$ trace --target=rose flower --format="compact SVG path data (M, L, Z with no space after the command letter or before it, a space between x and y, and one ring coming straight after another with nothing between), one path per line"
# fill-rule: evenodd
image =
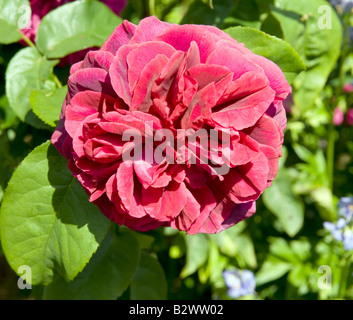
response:
M51 141L63 156L68 159L70 169L89 195L91 201L112 221L138 231L146 231L162 226L169 226L189 233L217 233L254 214L255 202L276 176L286 122L286 116L282 102L292 90L279 67L264 57L255 54L225 33L215 27L199 25L176 25L162 22L153 16L142 20L137 26L127 21L120 24L99 50L89 52L82 61L72 66L68 83L69 91L62 108L61 119ZM211 130L219 132L214 153L201 143L202 139L186 140L184 147L178 150L172 145L184 131L186 137L192 130L210 134ZM166 147L162 154L170 154L161 161L151 158L147 151L156 152L163 142ZM164 143L158 133L166 129L172 135L168 145ZM123 135L127 132L139 133L141 139L128 140ZM123 157L133 149L136 158ZM229 143L225 148L222 143L223 135L228 138ZM186 156L183 161L176 160L185 153L193 157ZM138 149L138 145L145 147L150 140L149 147ZM215 157L224 150L223 157ZM225 165L227 170L217 170ZM200 155L203 151L203 161Z

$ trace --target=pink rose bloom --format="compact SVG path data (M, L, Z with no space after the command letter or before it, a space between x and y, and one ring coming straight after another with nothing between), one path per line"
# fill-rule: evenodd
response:
M63 156L69 160L69 168L81 183L93 202L112 221L138 231L146 231L162 226L169 226L190 233L218 233L255 213L255 202L276 176L286 122L286 115L282 102L292 90L279 67L264 57L256 55L225 33L214 27L199 25L176 25L163 22L152 16L142 20L137 26L127 21L120 24L99 50L89 52L84 60L72 66L68 83L69 91L63 106L59 124L52 137L52 142ZM179 130L201 129L225 131L230 135L229 156L227 163L229 170L226 174L219 174L217 164L199 161L192 163L187 159L184 164L171 161L155 162L146 160L146 153L136 160L123 160L123 155L138 143L123 140L125 130L140 131L143 137L142 145L147 143L146 126L151 133L164 128L173 133L176 140ZM152 146L155 150L159 143L155 141ZM196 143L198 149L202 148L201 143Z
M289 94L287 98L283 100L283 105L285 110L287 114L291 114L292 113L292 109L294 104L294 102L292 94Z
M351 108L347 110L346 117L347 123L350 127L351 126L353 125L353 108Z
M334 125L339 126L343 123L344 119L344 114L342 110L338 107L336 107L334 111L333 117L332 121Z
M51 11L64 4L75 1L76 0L29 0L32 12L30 28L26 28L21 30L23 34L33 42L34 42L41 19ZM99 0L104 3L114 12L118 15L122 11L126 4L126 0ZM88 51L93 49L87 49L67 56L61 61L61 65L72 64L77 62L83 59ZM21 41L22 44L27 44L23 41Z

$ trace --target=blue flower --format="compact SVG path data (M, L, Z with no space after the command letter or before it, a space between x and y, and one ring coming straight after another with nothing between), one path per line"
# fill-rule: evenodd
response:
M353 197L343 197L339 199L338 205L338 213L340 217L336 223L328 222L323 223L324 228L331 232L334 239L343 243L345 250L353 250L353 225L352 227L353 221Z
M343 245L346 251L347 250L352 250L353 248L353 231L350 229L348 229L344 231L343 236Z
M336 222L338 223L324 222L324 224L323 224L325 228L326 229L331 232L331 233L334 238L335 239L339 241L343 241L343 231L342 229L346 226L346 222L344 219L340 219Z
M253 294L255 293L256 281L254 274L248 270L225 270L223 273L224 280L228 288L227 294L232 298L238 298L242 296Z
M346 218L351 218L353 214L353 197L341 197L339 201L337 207L338 205L338 214Z

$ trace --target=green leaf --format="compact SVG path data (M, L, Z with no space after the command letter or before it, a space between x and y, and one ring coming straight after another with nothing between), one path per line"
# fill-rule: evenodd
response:
M220 252L228 256L229 257L236 258L238 262L242 268L256 268L257 262L255 251L253 243L251 239L248 235L240 233L246 228L246 222L242 221L234 226L223 231L217 234L212 234L207 236L218 246Z
M62 277L57 276L50 285L43 288L43 300L116 300L128 287L135 273L139 259L139 245L135 236L127 230L123 230L116 235L113 231L109 232L97 251L81 273L71 282L67 283Z
M295 264L300 263L300 259L293 251L293 250L290 245L285 239L276 237L271 237L270 239L269 237L270 247L270 253L274 256L286 262L289 262Z
M265 205L277 218L282 228L289 236L294 237L299 232L303 225L304 221L304 205L301 198L293 193L290 178L286 170L283 167L279 172L275 180L273 181L271 186L264 191L262 198Z
M275 16L270 13L269 13L263 21L262 20L261 27L261 31L274 36L278 38L283 39L283 33L282 28L280 22Z
M246 227L246 223L245 221L241 221L232 227L225 230L219 233L215 234L209 234L208 237L217 244L218 247L220 251L224 254L229 256L230 257L236 257L239 248L235 240L241 233Z
M309 290L309 282L310 276L317 270L312 270L312 268L307 264L301 264L294 266L291 270L288 275L288 282L292 284L294 287L298 288L298 292L301 296L307 294Z
M33 90L49 88L56 88L51 76L53 68L58 62L58 60L48 60L40 55L36 49L28 47L20 50L16 54L11 60L6 71L6 93L11 107L19 118L38 128L48 128L42 121L41 122L31 110L29 98Z
M44 122L52 127L56 127L59 119L62 105L68 90L67 86L53 90L44 89L38 90L33 90L30 96L29 100L32 107L33 112Z
M197 234L193 235L185 235L186 249L186 263L182 271L180 277L184 278L194 273L207 261L209 248L207 236L204 234Z
M336 207L334 205L334 200L332 192L328 187L317 187L312 190L310 194L314 201L320 215L325 221L335 221L336 217L336 213L335 211Z
M221 254L219 249L216 244L210 241L209 246L209 256L206 269L204 273L204 278L205 278L203 283L207 283L207 281L215 288L219 288L224 286L223 271L228 267L229 263L229 258ZM199 269L199 280L202 274L200 271L203 269Z
M296 154L302 161L307 162L311 161L314 157L314 155L305 147L296 143L293 143L292 146Z
M272 7L272 14L280 21L284 36L284 40L288 41L298 52L306 65L307 71L300 74L293 83L294 89L294 102L303 110L310 108L314 103L315 99L322 90L340 54L342 38L342 30L341 23L334 9L330 10L332 25L327 28L319 28L319 22L323 17L323 13L320 13L319 7L324 5L329 6L328 2L324 0L298 0L294 1L282 0L275 0L275 7Z
M241 235L234 239L234 241L238 249L238 253L237 258L239 261L243 261L244 268L248 267L252 268L256 268L257 266L257 262L255 250L253 242L251 238L247 235Z
M18 118L17 118L15 113L14 112L10 107L6 95L4 95L0 97L0 110L2 110L4 114L4 119L1 119L3 117L0 117L0 127L0 131L9 128L14 127L17 122L18 122Z
M145 234L142 232L133 231L126 228L127 231L128 229L130 233L132 233L137 240L141 249L151 249L153 242L154 244L155 239L153 236ZM125 227L121 227L121 230L125 229L123 228Z
M223 24L224 19L230 14L230 11L235 5L233 0L213 0L213 8L208 4L210 3L205 3L201 0L194 0L190 5L181 23L182 24L200 24L213 25L219 27Z
M158 259L145 252L141 252L140 260L135 274L132 281L131 286L131 300L162 300L166 299L167 293L167 282L164 273L163 269L159 263Z
M258 5L255 0L239 0L234 2L235 4L232 9L228 14L227 18L224 21L222 28L240 25L257 29L260 27L260 14Z
M303 238L302 239L296 240L294 240L290 242L290 246L293 252L299 259L299 260L304 261L310 258L311 252L311 245L309 241L307 239Z
M54 269L60 273L66 280L72 280L82 270L98 247L111 226L111 222L99 211L97 207L89 202L86 192L68 169L67 162L48 141L35 149L27 156L13 174L5 193L0 214L0 238L8 262L16 273L21 265L31 266L32 272L32 284L48 284L52 281Z
M21 39L21 35L20 28L26 26L30 20L31 14L31 8L28 0L0 0L0 43L7 44L13 43L18 41Z
M84 49L97 46L101 46L114 30L123 20L119 17L105 5L98 1L86 0L84 1L77 1L61 6L47 14L42 20L37 32L36 43L40 51L49 58L59 58L64 57L69 54Z
M285 262L267 260L269 261L265 261L260 270L257 272L256 277L256 285L259 286L272 281L276 280L280 278L288 272L292 268L292 264Z
M299 55L289 43L273 36L271 36L261 31L247 27L233 27L223 30L239 42L243 44L249 49L256 54L263 56L277 64L280 67L289 83L293 81L297 74L304 70L305 66Z

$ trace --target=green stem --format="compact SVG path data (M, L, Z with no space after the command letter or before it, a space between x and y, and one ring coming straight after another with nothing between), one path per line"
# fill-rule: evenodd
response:
M26 42L27 45L33 48L37 49L34 43L26 36L22 33L21 34L22 39Z
M53 77L56 84L57 84L58 88L62 88L64 86L62 84L55 74L53 72Z
M334 158L336 134L336 132L332 123L330 123L328 133L327 154L326 153L327 161L327 168L328 182L328 186L332 193L333 193L333 188L334 168Z
M335 142L337 137L337 133L331 120L328 131L327 159L327 169L329 188L333 194L334 162L334 158ZM348 53L348 47L349 43L347 41L347 27L344 31L343 40L343 46L340 59L339 74L339 88L337 88L336 93L337 97L341 94L344 83L345 74L344 65L345 60ZM334 108L337 106L334 106L333 111L331 108L331 119L333 118Z
M155 0L149 0L149 12L150 16L154 16L156 15L155 8Z
M347 280L348 272L350 267L351 261L345 256L344 256L341 262L341 276L340 283L338 299L344 299L345 294L347 285Z
M344 83L344 75L345 77L344 70L344 63L349 52L349 45L350 41L349 36L349 28L350 24L349 21L349 17L347 14L344 18L344 22L343 39L340 61L339 77L341 89L343 87Z
M36 49L38 52L38 48L35 45L27 36L22 33L21 34L22 38L28 45L29 46L32 48ZM53 72L53 77L55 82L58 87L58 88L62 88L63 86L62 84L55 74Z

